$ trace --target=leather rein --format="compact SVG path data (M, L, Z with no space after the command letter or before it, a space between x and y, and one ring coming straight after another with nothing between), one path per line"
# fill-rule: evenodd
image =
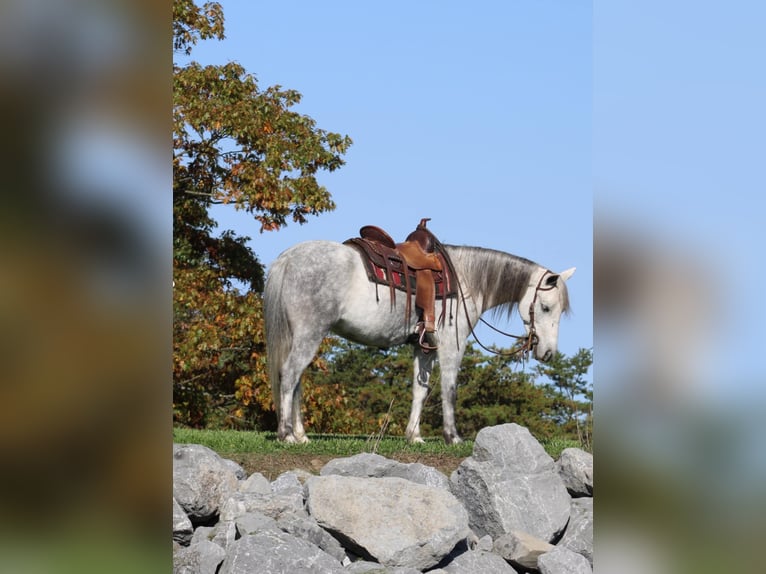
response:
M517 339L517 346L519 342L521 345L508 352L497 351L486 346L479 340L471 324L461 286L460 287L464 310L471 334L481 348L490 353L501 356L509 356L520 355L525 359L532 350L539 340L536 334L535 321L535 313L534 306L539 292L552 290L556 286L555 284L548 287L542 287L543 279L549 274L553 273L546 269L541 276L536 287L529 309L529 331L527 335L520 336L507 333L493 326L480 316L479 320L499 334Z

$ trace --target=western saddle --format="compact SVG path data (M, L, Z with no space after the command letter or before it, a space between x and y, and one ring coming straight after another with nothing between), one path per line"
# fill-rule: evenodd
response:
M436 329L435 302L438 297L442 300L442 311L439 322L443 324L446 308L446 299L456 296L457 290L454 280L454 272L441 244L426 226L430 218L423 218L413 232L409 234L404 242L398 244L381 228L369 225L360 228L360 237L350 239L343 243L356 247L365 263L370 281L390 287L391 308L395 307L396 289L406 292L405 324L409 324L411 313L411 296L414 289L418 321L414 336L424 352L435 350L439 344Z

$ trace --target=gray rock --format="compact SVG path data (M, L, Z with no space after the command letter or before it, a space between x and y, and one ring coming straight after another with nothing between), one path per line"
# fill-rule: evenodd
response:
M332 533L347 549L364 558L368 558L390 567L409 567L423 570L435 566L460 542L470 534L467 513L457 499L446 490L422 485L396 477L376 478L359 478L330 475L312 478L307 484L309 512L321 526Z
M232 545L237 538L237 531L235 522L231 521L219 521L213 528L209 535L211 541L226 550Z
M230 468L235 475L239 481L243 481L248 477L246 472L239 464L232 460L228 459L222 458L223 463L229 468Z
M552 550L554 546L540 539L520 531L512 531L495 540L493 548L495 552L505 560L522 569L537 569L537 562L540 555Z
M563 450L556 464L558 472L571 495L575 497L593 495L593 455L577 448L568 448Z
M558 474L554 461L524 427L514 424L483 428L477 435L472 456L464 460L451 477L452 491L461 501L469 512L471 527L478 536L490 535L495 539L514 530L524 531L543 540L550 542L557 538L565 528L569 517L571 498Z
M579 554L568 549L560 547L556 547L551 551L540 556L538 560L538 567L541 574L592 574L592 567L586 558Z
M492 552L494 547L492 536L486 535L481 538L476 540L475 544L471 545L471 550L480 550L488 552Z
M295 514L301 516L307 516L302 485L299 490L290 491L282 490L276 493L270 492L266 494L239 491L231 495L222 505L220 515L222 520L234 520L248 512L258 512L276 520L287 514Z
M228 498L221 506L219 513L219 520L226 521L234 521L239 517L248 512L247 501L248 497L239 493L236 493Z
M299 479L298 475L293 472L285 472L278 476L271 484L271 491L276 494L297 495L303 497L304 493L303 483Z
M295 475L301 484L305 484L308 480L316 475L310 472L306 471L302 469L295 469L289 472Z
M361 478L366 477L382 477L386 476L388 471L397 463L380 455L370 453L360 453L360 454L349 457L335 459L327 462L320 471L320 476L336 475L357 477Z
M446 565L442 566L442 570L450 574L517 574L517 571L502 558L496 554L484 551L478 550L465 552L459 555Z
M225 555L225 550L218 545L206 540L200 542L183 548L173 554L173 574L216 574L218 567L224 559Z
M271 493L271 484L267 478L260 473L256 472L251 475L239 485L239 491L244 493L265 494Z
M254 534L268 530L281 530L276 520L261 513L257 512L246 512L235 519L236 531L240 537Z
M216 453L205 446L189 444L173 444L173 495L193 524L204 523L217 515L222 504L232 493L238 491L239 481L230 466Z
M285 573L318 574L341 574L345 572L340 562L313 544L280 531L270 530L253 535L242 537L233 544L221 566L219 574L281 574Z
M345 572L348 574L421 574L421 571L410 567L399 567L395 568L387 567L375 562L363 561L357 561L346 567ZM436 572L437 571L429 571L429 574Z
M593 530L593 498L577 498L572 500L571 515L571 519L561 540L557 545L566 548L582 555L593 565L593 551L594 547Z
M398 477L428 486L443 488L449 488L449 480L444 474L433 468L419 463L401 463L373 453L363 453L349 457L331 460L320 471L320 476L337 475L344 476L377 478L384 477Z
M186 514L178 503L174 497L173 500L173 539L183 545L188 545L191 541L193 533L193 527L191 522Z
M198 544L203 541L211 542L214 528L211 526L200 526L195 528L190 544L191 545Z
M346 552L339 542L332 535L322 528L321 528L313 517L304 517L293 514L285 514L277 523L278 527L285 532L314 544L341 562L346 559Z

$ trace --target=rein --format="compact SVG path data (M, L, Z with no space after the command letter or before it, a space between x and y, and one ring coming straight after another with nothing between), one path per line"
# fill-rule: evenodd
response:
M462 286L460 286L461 295L463 302L463 306L470 332L479 346L486 351L493 354L501 356L511 356L520 355L526 358L533 348L538 342L538 338L536 334L534 305L540 291L548 291L553 289L555 285L546 288L541 287L542 282L546 275L552 273L547 269L541 276L536 287L529 309L529 333L526 335L519 336L504 332L492 325L480 316L479 320L483 323L498 333L508 337L516 338L519 342L523 340L523 344L516 349L509 352L503 352L494 350L484 345L478 338L471 324L462 290Z

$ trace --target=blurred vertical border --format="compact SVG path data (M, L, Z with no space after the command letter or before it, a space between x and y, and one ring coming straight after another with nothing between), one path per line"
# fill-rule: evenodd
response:
M0 495L1 501L0 572L168 572L172 567L170 527L172 458L170 357L171 349L171 151L170 126L172 57L171 6L169 1L4 0L0 7L0 189L2 193L0 252Z
M766 77L762 71L766 40L762 27L766 6L752 0L717 2L613 0L594 4L594 276L595 350L595 462L599 485L595 499L595 571L601 574L632 572L676 573L763 572L762 545L766 528L766 454L763 425L766 402L763 335L766 324L764 255L766 127Z

